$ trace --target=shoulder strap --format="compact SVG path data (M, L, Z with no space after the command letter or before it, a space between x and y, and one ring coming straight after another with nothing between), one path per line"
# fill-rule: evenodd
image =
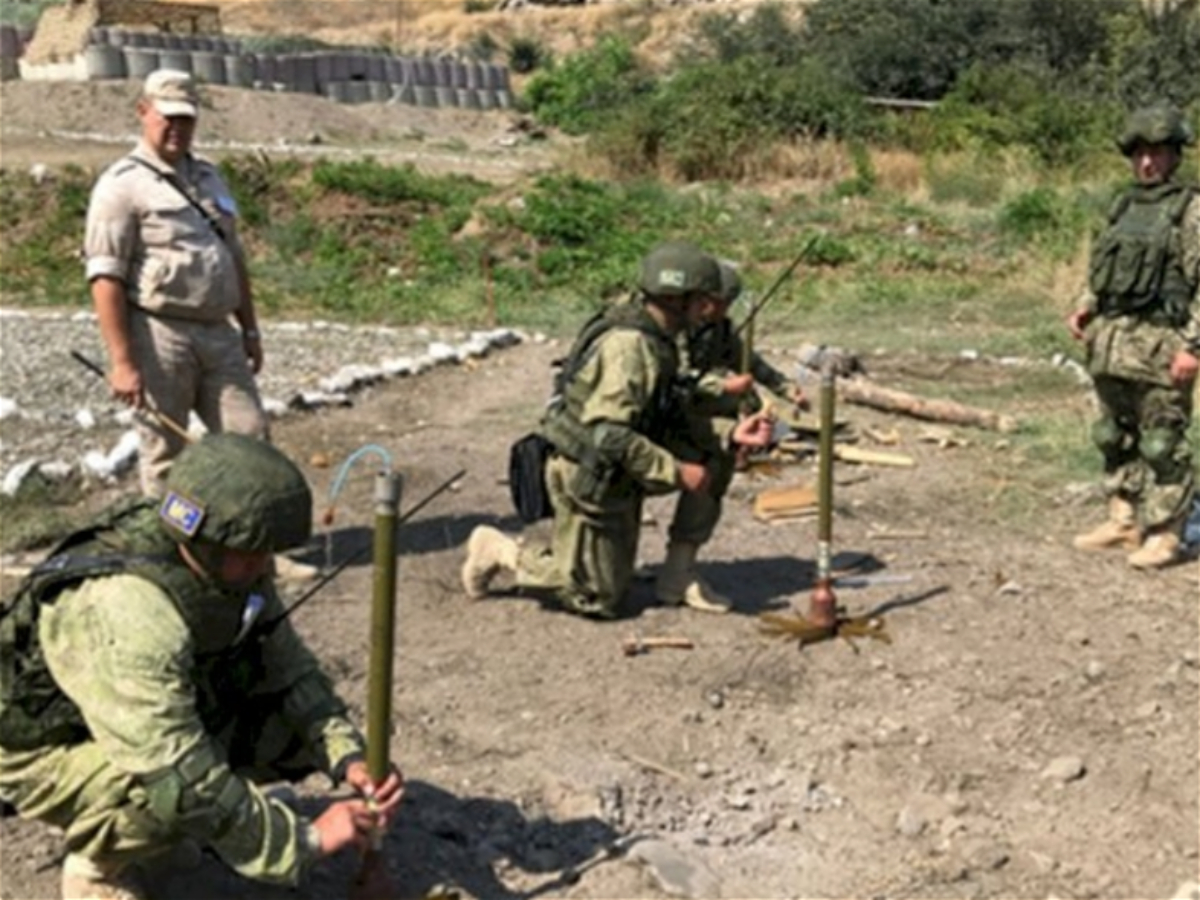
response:
M162 180L172 186L193 208L197 210L222 241L227 241L225 233L219 222L185 190L175 177L168 175L148 162L136 156L131 155L126 158L154 173Z

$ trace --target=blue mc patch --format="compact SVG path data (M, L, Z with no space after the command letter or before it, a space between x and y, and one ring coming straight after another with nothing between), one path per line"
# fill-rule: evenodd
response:
M159 513L160 518L177 530L190 537L194 537L199 530L204 519L205 511L203 507L189 499L173 491L165 496L160 506Z

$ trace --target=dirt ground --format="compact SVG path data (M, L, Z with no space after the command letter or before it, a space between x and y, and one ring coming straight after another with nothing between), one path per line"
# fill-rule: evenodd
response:
M559 347L529 342L466 366L373 387L355 406L282 421L278 443L306 467L321 505L343 460L367 443L384 447L405 477L404 510L461 469L466 473L402 528L392 751L411 782L406 807L383 850L401 897L421 897L451 888L465 898L631 897L1157 898L1198 877L1196 563L1149 576L1130 571L1119 555L1081 556L1068 548L1071 531L1100 511L1098 505L1045 497L1041 528L1012 529L990 512L1008 444L999 436L975 431L963 447L917 441L919 424L854 406L843 413L853 431L896 429L914 468L838 466L834 562L897 577L893 583L835 589L849 613L879 613L893 642L837 641L805 648L760 634L758 613L808 607L817 541L813 520L771 525L753 519L750 499L763 488L813 479L812 461L736 480L719 533L705 553L704 575L737 601L732 615L714 616L655 606L651 582L638 582L627 618L610 624L588 622L518 595L468 602L458 583L465 539L479 522L517 531L505 485L507 445L532 425ZM352 565L294 616L297 624L361 716L368 670L371 566ZM354 860L323 868L298 895L238 882L214 860L161 886L161 896L179 900L347 896ZM3 821L3 898L56 897L55 836L40 825ZM315 538L307 559L328 568L370 542L373 457L366 457L345 484L334 525ZM653 500L641 540L644 563L660 561L671 500ZM686 636L695 648L624 656L620 643L628 636ZM323 784L304 786L315 806ZM546 533L541 523L525 532L534 541ZM313 467L321 454L335 466Z
M336 472L311 462L321 453L339 464L364 444L384 446L405 478L405 510L462 468L467 473L402 528L393 751L410 781L406 807L382 851L402 897L527 898L788 898L1165 898L1200 880L1200 709L1196 562L1152 575L1130 571L1120 555L1081 556L1070 549L1069 535L1101 514L1096 498L1057 491L1027 497L1040 513L1015 527L999 512L1011 492L1030 494L1004 437L976 431L960 446L921 442L919 424L856 407L843 412L853 429L896 430L914 468L838 465L835 565L857 562L893 580L836 592L851 614L877 613L893 642L826 643L804 649L760 633L758 614L809 603L817 542L812 520L770 526L752 518L751 498L765 487L813 479L811 462L734 483L721 528L704 555L703 574L737 601L734 613L722 617L654 606L652 583L638 582L627 619L604 625L567 615L522 596L468 602L458 582L465 540L477 523L518 530L505 487L507 445L535 423L560 346L529 342L465 366L372 387L353 407L286 419L275 429L279 443L306 467L321 501ZM322 99L216 90L200 134L233 144L292 140L335 153L387 148L426 163L443 157L482 176L543 165L542 145L523 137L504 147L510 116L498 112L464 123L459 115L401 108L336 108ZM6 167L113 158L132 131L132 87L6 84L1 89L0 158ZM295 620L360 716L366 692L372 571L355 563L296 614ZM348 858L322 868L299 894L246 884L209 858L198 871L166 876L157 895L174 900L348 896L356 864ZM0 821L0 899L57 897L57 837L42 825ZM335 524L316 538L307 558L328 569L370 542L372 463L362 462L342 493ZM641 538L644 562L660 561L672 501L659 498ZM695 648L624 656L621 641L630 635L689 637ZM324 785L315 780L303 791L315 807ZM105 138L64 141L46 130Z
M367 155L392 164L410 163L433 173L460 171L494 183L504 183L552 165L556 149L571 143L558 135L551 140L530 127L526 118L510 110L474 111L424 108L403 104L339 104L317 95L266 92L207 85L196 137L197 153L215 159L231 154L261 153L273 156ZM134 108L141 86L134 81L62 82L0 81L0 165L18 172L39 165L52 169L68 164L98 170L127 152L136 140L138 126Z

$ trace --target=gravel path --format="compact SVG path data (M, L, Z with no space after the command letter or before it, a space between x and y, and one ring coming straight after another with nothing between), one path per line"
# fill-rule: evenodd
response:
M131 410L109 399L105 384L69 355L76 350L102 366L108 365L93 314L0 309L0 471L0 488L9 493L34 466L53 477L79 471L87 477L108 478L133 461L118 449L122 438L134 425ZM417 375L436 365L458 363L521 340L522 336L509 330L468 333L452 329L351 326L319 322L262 322L267 361L258 383L272 418L327 405L347 405L361 387L387 378Z

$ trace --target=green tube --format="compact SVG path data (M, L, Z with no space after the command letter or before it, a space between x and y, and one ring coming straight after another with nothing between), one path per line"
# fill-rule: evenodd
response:
M402 484L401 475L382 471L376 478L374 495L375 507L372 626L368 692L367 735L367 766L372 779L377 782L386 778L390 761L391 712L397 572L396 534Z
M820 421L818 475L818 543L817 580L827 582L831 579L831 562L833 491L834 410L835 402L835 377L831 367L823 368L820 387Z

